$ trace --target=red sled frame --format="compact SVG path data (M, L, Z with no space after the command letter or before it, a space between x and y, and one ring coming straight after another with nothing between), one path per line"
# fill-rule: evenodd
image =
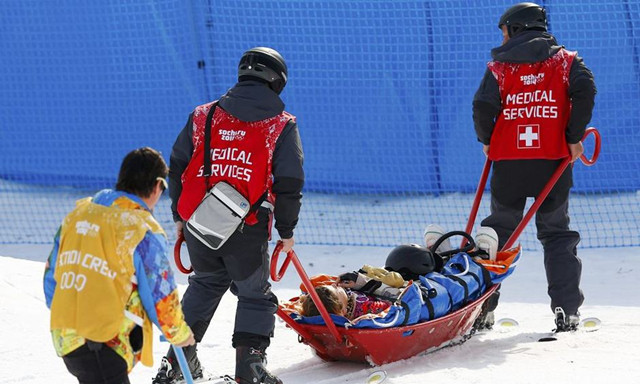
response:
M412 325L382 329L350 329L336 326L318 296L296 254L293 250L288 251L279 271L276 265L283 246L280 240L274 249L270 266L271 279L276 282L280 281L292 261L307 291L316 305L326 325L313 325L296 323L280 306L275 313L299 335L299 341L311 346L319 357L327 361L344 361L367 362L373 365L381 365L412 357L420 353L433 351L449 345L466 341L475 331L473 325L480 314L484 303L500 285L494 285L478 299L447 315L430 321ZM570 163L570 158L565 158L549 180L502 249L502 251L511 248L537 210L567 167ZM486 159L465 231L471 233L490 170L492 160ZM591 127L585 131L582 141L590 134L594 134L595 146L593 156L589 160L583 154L580 158L585 165L590 166L596 162L600 152L600 134L595 128ZM193 268L185 268L180 259L180 247L185 237L179 236L174 248L174 256L177 268L184 273L191 273Z
M292 261L300 277L304 286L316 305L326 325L313 325L296 323L280 306L276 314L299 335L299 341L311 346L319 357L327 361L346 361L367 362L373 365L380 365L412 357L420 353L432 351L449 345L466 341L474 332L473 325L480 314L484 303L498 288L499 284L493 286L479 298L463 307L445 316L426 322L405 326L382 329L351 329L335 326L294 251L290 249L280 269L277 268L278 258L283 246L280 240L274 249L270 265L271 279L276 282L280 281ZM501 251L510 249L560 177L570 163L568 156L559 166L538 196ZM491 162L487 157L483 170L465 232L471 233L490 170ZM593 155L589 160L583 154L580 158L585 165L590 166L596 162L600 152L600 134L595 128L591 127L585 131L582 141L590 134L594 134L595 146Z
M460 309L447 315L434 320L413 325L380 329L350 329L338 327L334 324L311 283L298 258L293 250L289 251L279 272L276 272L278 257L283 245L279 241L273 253L271 264L271 278L276 282L281 279L290 262L293 263L307 291L311 296L319 311L326 325L313 325L296 323L280 306L276 313L281 319L299 335L299 341L311 346L319 357L327 361L344 361L367 362L373 365L380 365L412 357L422 352L438 349L454 342L466 340L465 336L479 315L485 300L497 289L498 285L491 287L483 296Z

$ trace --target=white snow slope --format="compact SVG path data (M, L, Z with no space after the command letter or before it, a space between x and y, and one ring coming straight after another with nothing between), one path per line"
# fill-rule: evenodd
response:
M595 316L602 320L602 328L596 332L570 334L552 343L541 343L536 340L553 328L553 317L548 304L541 252L525 252L515 273L503 283L501 302L496 312L497 318L510 317L519 321L520 326L508 332L494 331L474 336L466 343L379 367L343 362L325 362L315 356L311 348L297 342L297 334L277 320L275 337L268 351L269 368L286 383L365 383L370 373L382 368L389 374L384 384L436 383L640 383L640 298L637 291L640 280L640 248L635 248L581 250L583 273L582 284L586 299L581 311L583 318ZM76 383L54 351L49 334L49 312L44 302L42 287L42 274L49 247L0 245L0 260L0 383ZM382 265L389 248L359 247L299 246L295 248L308 274L333 273L356 269L365 264ZM199 349L199 356L204 366L213 373L234 374L234 350L230 347L235 311L235 297L229 292L224 298ZM161 357L167 350L168 344L154 341L155 366L151 368L138 364L130 375L131 383L150 383ZM273 283L273 289L281 299L297 295L299 280L292 267L281 283ZM186 287L186 278L183 274L177 278L183 291Z

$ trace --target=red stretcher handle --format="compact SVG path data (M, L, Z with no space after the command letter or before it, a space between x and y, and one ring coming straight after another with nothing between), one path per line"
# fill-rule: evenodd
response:
M194 271L192 267L191 267L187 269L182 263L181 258L181 246L182 244L185 240L184 236L182 232L181 231L178 237L174 246L174 258L176 266L182 273L189 274Z
M586 129L586 130L584 135L582 139L583 143L586 138L587 138L589 134L593 134L594 138L594 152L589 160L583 153L580 157L580 159L585 166L592 166L597 160L599 156L601 148L601 137L599 131L594 127L590 127Z
M543 189L536 198L534 202L501 250L502 251L509 249L513 245L537 210L544 201L549 193L565 170L570 163L570 157L566 157L556 170ZM491 160L487 157L478 186L466 228L465 232L471 233L477 214L478 209L486 184L491 166ZM599 156L601 148L601 137L598 130L592 126L586 129L582 139L583 142L591 133L594 137L595 143L594 152L589 159L583 153L580 157L580 161L587 166L592 166L597 160ZM463 239L463 245L467 240Z
M339 344L340 342L341 344L342 338L324 305L317 294L315 288L312 284L293 249L287 252L287 255L279 271L277 267L279 254L282 252L283 245L282 241L278 241L272 255L270 267L270 272L272 280L276 282L281 280L287 268L292 261L301 279L304 286L311 297L324 321L330 332ZM299 329L294 326L291 326L295 329Z
M465 231L467 234L471 234L476 217L483 194L488 177L491 167L492 161L487 157L484 165L482 173L476 192L474 200ZM461 248L464 246L467 240L463 238L462 241Z

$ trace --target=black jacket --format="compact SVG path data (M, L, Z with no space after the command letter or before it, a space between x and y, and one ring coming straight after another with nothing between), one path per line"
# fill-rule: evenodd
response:
M274 215L275 219L275 226L281 238L285 239L293 237L293 231L298 221L304 182L303 160L304 156L298 129L296 122L290 121L283 130L276 143L273 158L272 171L274 178L273 191L276 196ZM219 99L218 106L242 121L250 122L263 120L280 114L284 109L284 104L278 95L264 84L256 81L245 81L238 83ZM174 221L182 220L177 211L177 203L182 190L181 176L189 163L194 149L192 141L193 127L193 112L174 143L170 159L169 184L169 191L172 202L172 210Z
M511 194L524 194L535 197L561 161L555 160L510 160L493 162L492 193L496 190ZM593 75L585 65L581 57L576 56L570 69L569 82L569 92L572 108L566 131L567 143L576 143L580 141L592 116L596 91ZM509 40L505 45L492 49L491 53L493 60L501 62L522 63L531 63L543 61L557 53L561 48L553 36L545 32L532 30L523 32ZM503 109L497 81L491 72L487 69L473 100L473 119L478 141L484 144L489 145L496 119ZM571 167L568 168L556 185L556 189L569 189L572 185Z

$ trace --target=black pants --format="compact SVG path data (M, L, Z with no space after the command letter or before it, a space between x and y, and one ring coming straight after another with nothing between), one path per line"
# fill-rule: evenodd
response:
M131 384L128 378L127 365L125 360L112 349L102 344L93 344L100 349L94 350L90 350L87 344L62 357L69 372L77 378L80 384Z
M223 296L229 288L238 298L233 339L234 346L240 345L267 347L273 333L275 322L275 313L277 309L277 297L271 292L269 280L268 229L268 215L261 215L258 223L253 226L245 226L242 233L237 231L219 250L214 251L206 247L186 230L184 232L194 273L189 276L189 284L182 300L182 305L186 321L193 331L196 341L201 341Z
M551 308L560 307L568 314L575 314L584 301L583 293L579 287L582 268L581 261L577 256L577 246L580 240L579 233L569 229L568 201L569 189L560 189L554 188L536 214L537 236L543 246L544 254L544 263L548 285L548 293L551 299ZM526 201L526 197L496 197L492 192L491 203L491 215L482 221L482 226L490 226L497 232L499 239L499 249L504 245L522 219Z

